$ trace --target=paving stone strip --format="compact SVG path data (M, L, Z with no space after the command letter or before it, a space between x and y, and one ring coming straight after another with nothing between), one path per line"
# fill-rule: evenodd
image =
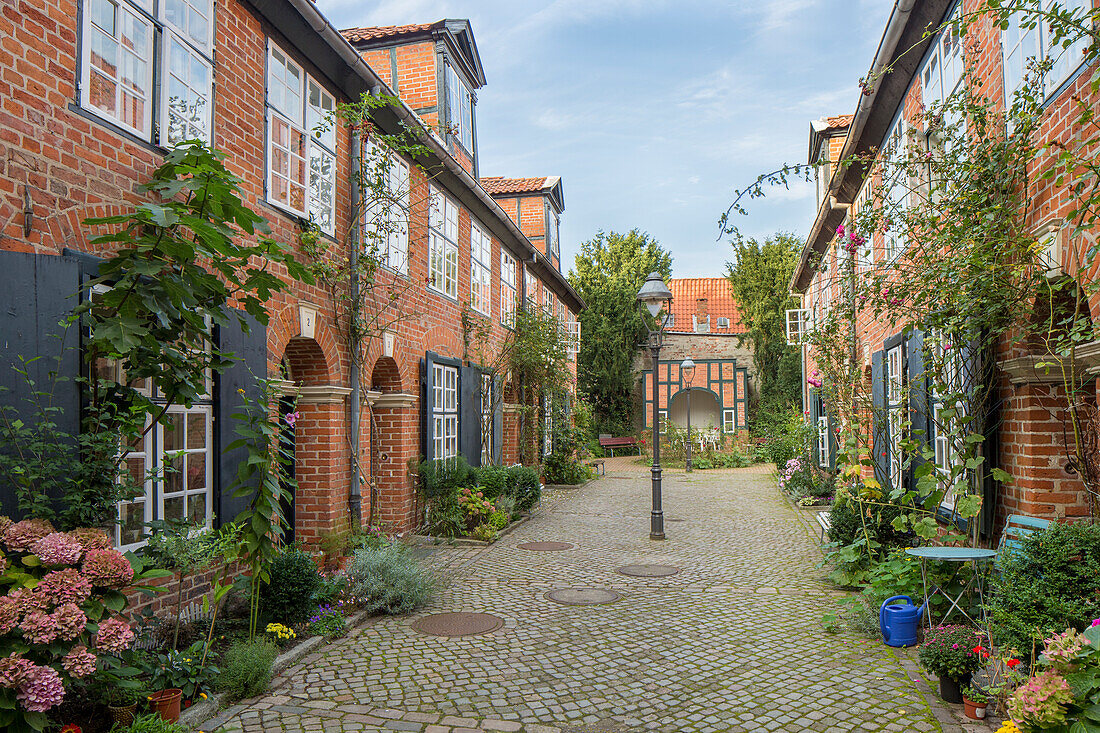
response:
M206 723L205 731L407 731L421 733L512 731L551 733L814 731L964 731L949 711L938 705L913 664L911 654L853 634L825 634L820 619L841 593L825 582L817 536L779 494L770 471L760 467L725 472L665 473L665 509L686 521L667 525L665 542L649 541L649 479L646 467L609 459L608 476L579 488L548 492L539 511L513 534L486 548L435 546L418 550L446 581L436 599L408 617L383 618L326 647L276 679L269 694L232 707ZM501 628L481 635L448 637L419 634L412 625L428 615L460 612L493 614L505 620ZM549 599L550 591L568 589L605 589L622 596L611 604L566 605ZM628 565L677 567L682 572L664 577L632 577L616 571ZM552 538L575 546L554 552L522 550L518 545Z

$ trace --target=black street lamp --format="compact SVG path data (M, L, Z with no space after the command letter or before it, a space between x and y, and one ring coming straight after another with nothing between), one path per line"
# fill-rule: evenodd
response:
M637 295L639 306L643 311L643 318L648 332L648 343L652 358L652 434L653 444L652 485L652 506L650 539L665 540L661 490L660 440L658 376L659 372L659 354L663 339L664 319L657 316L663 308L669 310L673 295L659 273L651 272ZM648 320L644 318L646 312L657 321L657 329L649 329Z
M687 409L687 432L686 455L686 473L692 472L692 450L691 427L691 387L695 371L695 364L691 358L687 356L680 366L680 370L681 378L686 381L687 387L686 407Z

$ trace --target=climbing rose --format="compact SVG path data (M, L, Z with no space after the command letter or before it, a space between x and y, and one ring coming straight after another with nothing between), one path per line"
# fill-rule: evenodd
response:
M135 574L128 560L121 554L115 550L91 550L86 554L82 569L93 584L110 588L122 588L129 584Z
M69 675L75 678L82 678L92 674L96 671L96 656L87 650L85 646L81 645L73 648L62 660L62 666Z
M112 537L102 530L94 528L78 528L71 531L69 534L81 542L86 551L95 549L104 550L112 549L113 543Z
M53 571L46 574L36 587L34 591L39 603L43 605L49 604L58 605L69 602L78 604L83 602L91 595L92 587L91 581L76 568L65 568L67 569Z
M11 689L19 687L27 680L35 666L30 660L12 654L0 660L0 686Z
M60 704L64 695L64 688L60 675L50 667L36 667L28 680L22 685L17 694L17 699L28 712L44 712Z
M78 563L83 553L83 546L80 541L66 533L55 532L47 535L34 543L32 547L32 553L39 557L43 564L48 566L65 565L72 565Z
M51 524L45 520L35 519L26 519L11 525L4 531L3 540L7 547L13 551L28 551L34 543L55 531Z
M134 637L134 633L126 622L120 619L114 618L100 622L96 640L96 647L100 650L116 654L125 651Z
M72 603L65 603L57 608L52 614L59 628L59 635L62 639L70 641L76 639L84 630L88 620L84 612L76 605Z
M56 639L60 630L57 620L51 615L39 610L35 610L25 615L19 626L25 640L37 644L48 644Z

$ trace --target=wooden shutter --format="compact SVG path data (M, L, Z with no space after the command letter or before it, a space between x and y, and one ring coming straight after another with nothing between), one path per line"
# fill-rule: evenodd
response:
M228 369L215 377L214 435L217 458L215 484L216 520L219 526L233 522L240 513L247 509L252 499L252 494L233 496L237 491L230 489L236 478L241 462L248 457L248 449L242 446L229 451L225 448L239 437L234 429L240 424L245 397L256 401L263 397L258 380L267 376L267 328L243 312L236 312L249 325L246 333L233 317L228 325L216 328L214 336L220 350L233 353L236 359ZM239 393L238 389L244 389L244 397Z
M879 350L872 355L872 448L874 455L874 463L876 470L876 478L883 487L889 487L889 447L888 418L886 412L886 393L884 359L884 351Z
M480 467L481 461L481 369L471 366L464 366L459 369L458 415L459 425L459 452L471 466Z
M493 460L495 465L502 465L503 423L503 381L500 377L494 380L493 390L494 389L493 402L494 406L493 421Z

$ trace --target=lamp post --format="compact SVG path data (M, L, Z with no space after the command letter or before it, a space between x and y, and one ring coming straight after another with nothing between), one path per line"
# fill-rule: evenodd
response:
M680 370L681 378L685 380L687 385L687 396L686 400L687 416L686 468L686 472L690 473L692 470L692 450L691 427L691 387L695 371L695 364L691 358L687 356L680 366Z
M650 540L665 540L661 490L660 441L658 374L659 370L659 354L662 342L664 322L658 315L662 308L670 306L673 295L659 273L651 272L636 297L648 332L648 343L652 359L652 431L653 441L652 488L652 504ZM658 321L656 329L650 329L648 323L644 316L646 312Z

